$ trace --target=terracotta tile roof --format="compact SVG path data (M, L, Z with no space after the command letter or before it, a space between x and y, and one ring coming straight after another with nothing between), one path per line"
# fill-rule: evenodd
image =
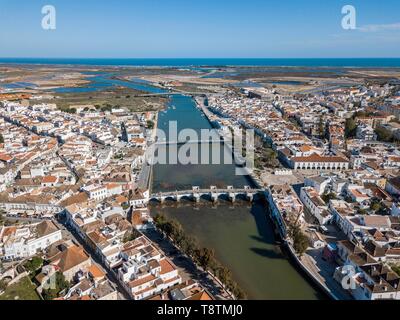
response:
M94 278L104 278L105 274L99 267L93 264L92 267L91 265L88 271L93 277Z
M40 237L42 237L53 233L59 230L56 225L52 222L47 220L44 220L36 226L36 231Z
M83 248L82 248L75 245L72 246L67 248L63 251L61 252L51 259L51 264L55 265L59 268L61 272L64 272L69 270L76 266L81 264L86 261L90 259L90 257L84 252Z
M156 279L155 276L151 275L146 276L142 278L131 281L128 283L129 287L133 288L141 285L154 280Z
M348 162L348 160L342 157L338 156L321 156L315 153L312 154L312 155L304 157L294 157L293 156L292 161L297 162Z
M213 299L206 291L202 291L200 292L196 294L195 294L188 299L189 300L202 300L206 301L209 300L213 300Z
M173 266L166 258L159 261L161 268L160 274L165 274L175 270L174 266Z
M57 177L53 176L44 176L42 180L42 183L55 183L57 181Z
M73 204L87 202L89 198L87 194L84 192L80 192L79 194L71 196L63 201L62 201L61 205L64 207L66 207Z
M10 155L2 153L1 155L0 153L0 161L2 161L7 162L12 160L12 157Z
M116 197L115 199L118 203L122 204L120 203L123 203L130 201L124 196L120 195Z

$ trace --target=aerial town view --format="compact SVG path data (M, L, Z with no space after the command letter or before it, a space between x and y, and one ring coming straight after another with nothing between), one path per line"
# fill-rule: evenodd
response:
M164 59L162 51L134 58L134 50L119 56L109 49L96 53L102 40L116 47L121 38L111 39L107 33L92 39L93 47L80 41L91 34L83 28L76 40L67 40L69 18L78 2L57 1L44 7L39 1L30 1L26 8L34 11L24 26L17 26L9 33L15 36L23 32L32 39L38 39L37 49L31 40L25 45L5 39L0 47L0 300L150 300L164 307L157 314L173 314L181 310L168 310L168 302L187 300L227 303L250 300L400 300L400 72L400 42L386 40L400 35L400 22L389 19L400 6L396 1L387 1L387 7L372 1L354 1L354 6L346 6L338 1L319 5L318 11L336 9L337 15L334 22L347 39L343 53L322 44L321 54L310 53L316 44L291 39L300 51L282 45L282 59L276 46L270 55L260 43L260 55L274 58L247 57L253 54L225 58L213 50L199 49L199 55L185 51L179 55L169 51ZM117 10L103 1L89 19L94 21L100 10ZM382 8L374 23L361 15L373 11L375 7ZM18 15L17 3L5 1L10 14ZM363 55L370 38L380 46ZM359 32L362 41L349 44L353 36L346 32ZM63 54L63 41L76 48ZM357 27L352 28L352 16L357 8ZM123 2L121 11L131 9L130 1ZM233 7L231 15L246 14ZM170 47L179 46L173 34ZM82 3L81 14L91 6ZM209 35L212 45L218 45L213 35ZM237 303L231 311L242 312ZM384 16L395 24L378 20ZM12 17L0 22L0 29ZM169 32L175 33L175 26L171 24ZM30 30L36 22L39 30ZM207 39L199 37L202 46Z

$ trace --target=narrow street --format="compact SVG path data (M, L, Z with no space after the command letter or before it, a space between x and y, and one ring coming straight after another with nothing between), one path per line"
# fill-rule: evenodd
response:
M119 294L123 296L123 298L127 300L132 300L129 294L123 286L121 286L116 276L104 263L97 254L91 247L87 245L83 238L71 228L70 228L66 222L65 217L58 215L57 217L57 221L68 230L69 234L72 235L73 239L80 244L93 260L95 262L102 267L102 268L106 273L108 278L118 290Z

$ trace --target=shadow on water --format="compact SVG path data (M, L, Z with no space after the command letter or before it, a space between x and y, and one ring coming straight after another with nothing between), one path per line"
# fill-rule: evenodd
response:
M253 217L257 228L258 236L252 236L255 240L262 241L270 245L276 245L277 243L274 235L274 231L272 227L272 221L268 221L269 218L267 214L267 210L261 200L259 200L254 202L251 208L250 213Z
M273 227L273 223L271 219L268 215L267 205L264 200L259 200L254 202L249 213L252 215L256 225L258 235L250 235L249 237L254 240L272 247L273 248L258 248L254 247L249 249L254 253L268 259L285 260L289 261L290 265L300 273L308 284L316 291L314 293L317 300L326 300L330 298L327 295L294 261L293 257L288 253L284 246L279 244L276 239Z
M251 248L252 251L257 254L270 259L283 259L282 255L273 250L269 249L253 248Z

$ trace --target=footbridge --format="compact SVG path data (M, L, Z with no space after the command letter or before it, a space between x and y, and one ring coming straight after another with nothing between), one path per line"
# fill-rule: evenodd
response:
M225 188L218 188L215 186L211 186L207 189L202 189L197 186L193 186L191 190L173 191L167 192L163 192L155 193L150 196L150 200L154 200L158 201L162 203L166 200L171 200L179 202L182 198L190 199L195 202L199 202L201 197L207 196L212 202L217 202L220 196L224 195L228 197L231 202L234 202L239 195L244 196L249 202L253 201L254 195L263 191L262 189L254 189L249 186L245 186L242 188L235 188L232 186L228 186Z

